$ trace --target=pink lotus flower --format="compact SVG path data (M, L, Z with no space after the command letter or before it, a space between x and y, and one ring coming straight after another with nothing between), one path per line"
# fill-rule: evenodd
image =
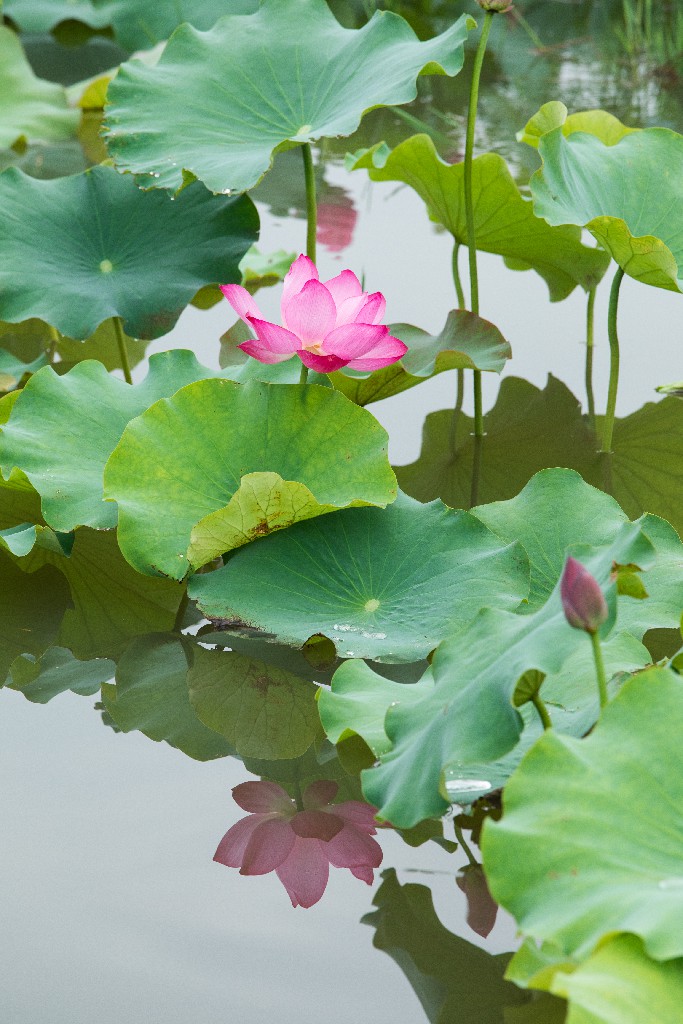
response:
M374 877L373 870L382 862L382 849L371 836L376 833L375 808L354 800L330 805L339 790L336 782L322 780L310 784L303 795L303 810L298 810L296 804L282 787L271 781L249 781L235 787L231 792L239 806L251 813L231 827L221 841L213 859L227 866L239 868L242 875L259 875L275 870L288 893L293 906L311 907L321 899L327 886L330 865L349 868L354 876L371 885Z
M565 617L571 626L594 635L607 618L609 613L603 593L597 581L585 567L570 555L566 561L561 580L561 599Z
M220 289L241 319L254 330L257 337L238 346L249 355L264 363L278 363L297 355L308 368L323 373L329 373L346 366L363 371L372 371L394 363L406 353L407 347L399 340L390 335L387 327L379 323L385 312L385 299L380 292L366 294L353 271L345 270L325 283L320 283L315 265L307 256L300 255L291 266L285 278L281 303L282 327L266 321L250 293L240 285L223 285Z

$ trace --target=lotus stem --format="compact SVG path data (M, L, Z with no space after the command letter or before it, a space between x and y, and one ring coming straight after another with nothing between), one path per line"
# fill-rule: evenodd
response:
M113 317L114 330L120 355L120 359L125 381L129 384L132 384L132 380L131 369L127 349L126 339L123 330L122 321L120 317Z
M56 353L56 349L60 339L60 334L54 326L48 324L48 332L51 340L46 354L48 359L49 365L52 365L54 361L54 357Z
M608 314L608 333L610 348L610 372L607 407L603 428L601 452L611 452L618 386L619 368L619 344L617 330L617 324L618 304L620 287L624 276L624 270L618 266L611 287Z
M457 372L456 398L451 427L450 440L451 451L454 455L456 448L458 420L462 409L464 394L464 370L460 369ZM459 271L459 257L460 243L456 240L454 244L452 256L452 273L459 309L466 309L465 298Z
M306 255L315 263L316 261L317 209L315 175L312 153L310 143L304 143L302 147L302 154L304 166L307 212Z
M473 151L480 78L486 47L494 12L486 11L481 34L475 57L471 83L467 122L464 168L464 192L469 258L471 311L478 315L479 311L479 304L476 243L472 188L472 171ZM474 432L476 437L484 436L483 423L481 389L481 371L474 370Z
M531 700L538 714L543 726L544 730L552 729L552 722L546 705L539 693L535 693Z
M471 484L470 501L469 505L470 509L478 504L479 485L482 457L483 439L483 435L477 435L476 432L474 436L472 473Z
M586 316L586 348L585 381L589 419L592 427L595 427L595 410L593 384L594 326L594 312L596 292L596 288L594 287L589 290L588 294Z
M608 697L604 662L602 654L600 638L597 629L589 634L591 639L595 664L599 695L600 707L602 709L608 704Z
M302 361L301 368L299 384L306 384L308 377L308 369Z
M479 866L479 863L465 839L462 830L458 825L454 819L453 822L453 826L455 835L458 842L466 856L468 861L471 866Z

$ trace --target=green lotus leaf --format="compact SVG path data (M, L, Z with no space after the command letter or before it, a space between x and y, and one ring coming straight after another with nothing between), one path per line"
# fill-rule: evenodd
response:
M119 502L119 542L127 560L141 572L182 579L192 565L197 566L232 548L304 518L349 505L385 505L396 497L395 481L386 456L387 435L372 416L327 387L244 383L215 379L189 385L170 399L163 399L127 426L105 469L105 496Z
M69 109L65 91L60 85L37 78L33 72L17 36L10 28L0 25L0 148L8 148L20 142L31 141L57 142L74 137L80 120L80 111Z
M191 704L200 721L232 744L239 755L274 760L295 758L303 754L311 745L319 730L319 722L315 699L316 687L309 682L270 664L228 651L208 650L199 647L194 649L193 660L187 679Z
M336 744L354 734L359 735L370 748L375 756L385 753L392 747L384 729L384 717L389 707L397 701L407 705L419 700L433 689L434 683L430 668L426 671L420 681L412 684L398 683L380 676L363 661L358 659L352 659L343 663L334 674L331 689L321 689L318 698L318 708L321 721L326 734L332 743Z
M30 573L47 564L58 570L68 580L74 607L64 614L56 641L60 646L70 649L78 659L102 657L117 658L132 638L152 632L161 632L173 629L184 589L171 581L154 579L140 575L126 562L119 550L115 531L99 531L83 528L76 532L70 554L37 546L20 562L21 568Z
M550 376L545 390L519 378L505 377L495 407L486 415L486 435L483 446L478 499L484 503L508 498L516 494L539 469L558 466L573 467L589 482L609 490L631 518L647 510L669 521L679 532L683 532L683 507L679 499L683 486L683 403L672 397L651 404L615 422L613 451L609 459L597 452L599 445L577 400L562 382ZM422 502L438 497L453 507L461 507L469 502L474 447L472 419L460 413L454 434L452 409L430 413L425 420L421 455L412 465L394 467L400 488ZM599 437L602 419L598 416L597 427Z
M602 944L596 952L575 970L557 971L554 976L551 991L569 1000L569 1009L565 1024L660 1024L677 1021L683 1001L683 959L679 958L662 963L654 961L643 952L643 944L634 935L619 935Z
M542 135L537 142L543 164L530 181L535 213L552 225L574 225L587 228L601 245L628 275L640 282L675 291L683 290L683 182L679 170L683 162L683 136L664 128L649 128L625 134L618 141L605 143L602 130L592 135L593 127L588 121L581 129L567 136L561 125Z
M458 74L462 66L464 42L475 21L464 14L439 37L421 43L403 19L387 11L377 12L362 30L342 29L323 0L300 0L294 5L277 0L266 0L253 16L221 18L211 31L201 34L189 25L178 28L155 69L134 61L124 64L109 88L105 124L108 148L120 170L134 173L143 187L180 190L186 173L201 179L212 192L243 191L252 188L270 167L274 150L286 142L303 143L320 137L349 135L356 129L364 112L377 106L404 104L416 97L416 77L422 73Z
M70 691L80 695L91 696L99 691L101 684L113 677L116 666L112 660L100 658L86 661L77 660L69 650L59 647L52 647L41 657L37 658L24 654L17 658L11 665L11 679L7 687L20 691L30 702L44 704L65 691Z
M151 356L148 375L141 383L131 386L109 375L101 363L90 360L80 363L61 377L49 366L33 376L22 391L0 436L0 467L5 475L16 468L21 470L41 496L44 520L57 531L68 532L82 525L103 528L116 526L117 506L103 499L103 477L105 464L116 447L127 424L159 399L171 395L188 383L214 376L216 372L201 366L189 350L172 350Z
M126 649L116 669L116 683L102 686L102 697L106 708L118 728L125 733L137 729L156 742L164 741L196 760L205 761L230 755L235 750L226 740L200 722L190 704L187 685L188 661L182 639L165 633L138 637Z
M526 595L528 578L525 556L518 544L504 545L472 515L447 508L439 501L423 506L401 494L393 505L385 509L351 509L296 525L283 532L236 552L226 565L212 573L194 576L188 590L206 616L240 620L277 636L280 641L300 648L310 636L321 633L333 641L341 657L413 662L426 656L439 642L475 616L481 607L515 608Z
M92 0L4 0L3 14L12 20L21 32L42 34L50 32L54 27L62 22L75 20L94 28L102 29L109 25L108 3L97 3Z
M552 228L535 212L532 204L521 195L503 158L490 152L474 159L472 184L477 249L504 257L508 266L516 270L534 269L546 281L552 302L566 298L578 284L587 290L595 286L604 274L609 262L604 252L581 245L581 229L570 225ZM415 135L391 150L383 143L354 156L350 163L352 169L366 168L372 181L402 181L414 189L427 205L430 218L445 227L458 243L467 245L467 235L464 198L464 163L447 164L439 156L432 140L426 135Z
M604 110L592 110L580 112L569 115L566 106L557 100L543 105L540 109L528 122L522 131L516 135L519 140L537 148L540 137L557 128L561 128L563 135L568 136L576 132L586 132L598 138L606 145L614 145L626 135L639 130L625 126L618 118Z
M441 793L446 769L457 766L456 779L464 766L495 761L518 745L525 722L512 704L518 681L531 668L551 676L562 672L568 660L589 643L585 634L568 626L559 592L564 555L571 552L592 572L606 593L610 614L600 633L608 638L616 618L616 584L609 582L613 562L649 565L655 558L655 551L639 523L630 523L608 497L588 486L570 471L556 470L538 474L518 497L497 508L527 509L529 521L524 528L527 538L535 533L539 540L539 550L530 554L534 577L544 552L548 552L548 585L554 587L544 604L537 608L536 592L532 592L532 612L516 614L491 608L481 610L475 620L439 645L431 662L436 687L420 702L388 708L384 727L393 747L382 759L380 766L363 773L363 788L367 799L380 808L381 816L405 828L424 818L442 814L448 805ZM591 506L603 522L596 538L590 516L574 525L571 519L558 519L558 508L569 499L574 509ZM633 664L634 648L628 641L624 652L629 669Z
M17 566L6 552L0 549L0 576L2 583L0 590L0 687L4 683L14 659L25 653L39 658L56 639L65 612L71 605L69 588L63 577L50 566L33 575L28 575Z
M508 1008L528 1003L529 995L504 980L504 971L510 957L509 953L493 954L450 932L442 923L434 907L432 891L426 886L410 883L401 885L393 868L382 871L382 883L373 897L374 910L363 918L361 922L374 928L373 945L391 956L405 974L421 1004L427 1019L434 1024L502 1024L507 1020Z
M213 282L240 282L239 261L258 234L258 215L249 197L214 197L196 182L173 201L162 193L145 194L136 188L132 179L102 165L82 174L46 181L36 180L11 167L0 176L0 204L5 212L0 222L0 242L4 255L0 273L0 318L14 323L32 317L40 317L71 338L89 338L104 320L121 316L127 334L140 338L155 338L169 331L201 285Z
M26 362L4 349L0 349L0 391L7 392L17 389L26 375L31 375L47 363L47 357L44 352L34 360Z
M590 953L601 939L621 930L641 937L648 955L660 961L682 956L683 936L678 925L683 911L683 822L678 809L683 793L683 768L680 737L683 726L683 683L677 674L665 669L650 669L630 679L603 712L599 723L588 737L580 740L547 732L527 755L505 790L503 821L486 823L483 846L487 875L494 897L513 914L520 928L532 938L554 941L564 953L582 957Z
M270 253L261 253L256 246L252 246L243 258L240 264L240 268L242 275L242 285L253 294L262 287L269 287L282 282L296 257L297 253L280 250Z
M188 22L201 30L209 29L222 14L251 14L258 8L258 0L173 0L150 4L147 0L5 0L3 11L23 32L46 33L65 22L78 21L96 30L111 26L119 45L130 51L148 48L169 37L179 24Z
M390 326L391 333L405 343L410 349L401 360L387 367L369 374L351 370L338 371L331 375L333 385L359 406L394 396L420 383L425 379L447 370L460 369L472 369L501 372L512 353L509 344L493 324L465 310L450 311L443 329L436 337L419 328L408 324L394 324Z

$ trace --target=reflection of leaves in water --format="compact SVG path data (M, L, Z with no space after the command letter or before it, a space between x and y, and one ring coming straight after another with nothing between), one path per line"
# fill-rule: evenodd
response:
M49 565L33 575L27 575L13 563L10 557L0 550L0 651L0 687L4 684L7 673L14 659L23 653L40 656L55 639L65 612L70 604L69 590L65 579Z
M390 955L401 968L414 990L431 1024L503 1024L505 1008L529 1002L529 994L521 991L503 979L504 970L510 958L508 953L493 955L448 931L437 917L430 890L426 886L415 884L401 885L393 868L382 873L383 881L373 900L376 910L364 917L362 921L375 929L373 944Z
M579 403L564 384L551 376L543 391L521 378L504 378L496 404L486 417L479 494L481 504L511 497L517 493L538 469L559 466L574 468L591 484L610 491L631 518L647 511L666 518L680 533L683 529L683 506L679 498L683 488L683 403L672 397L646 406L615 423L612 455L608 458L596 452L599 446ZM441 410L428 415L424 425L422 450L417 462L395 469L400 488L423 502L439 497L452 507L466 507L470 493L473 453L473 421L462 413L458 419L454 452L451 447L452 410Z

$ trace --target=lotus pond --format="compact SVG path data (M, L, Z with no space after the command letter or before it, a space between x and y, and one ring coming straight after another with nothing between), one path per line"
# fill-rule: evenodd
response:
M683 306L683 11L677 2L550 0L201 0L4 0L0 30L0 644L4 960L2 1017L13 1024L177 1024L213 1020L401 1024L677 1024L683 1017Z

